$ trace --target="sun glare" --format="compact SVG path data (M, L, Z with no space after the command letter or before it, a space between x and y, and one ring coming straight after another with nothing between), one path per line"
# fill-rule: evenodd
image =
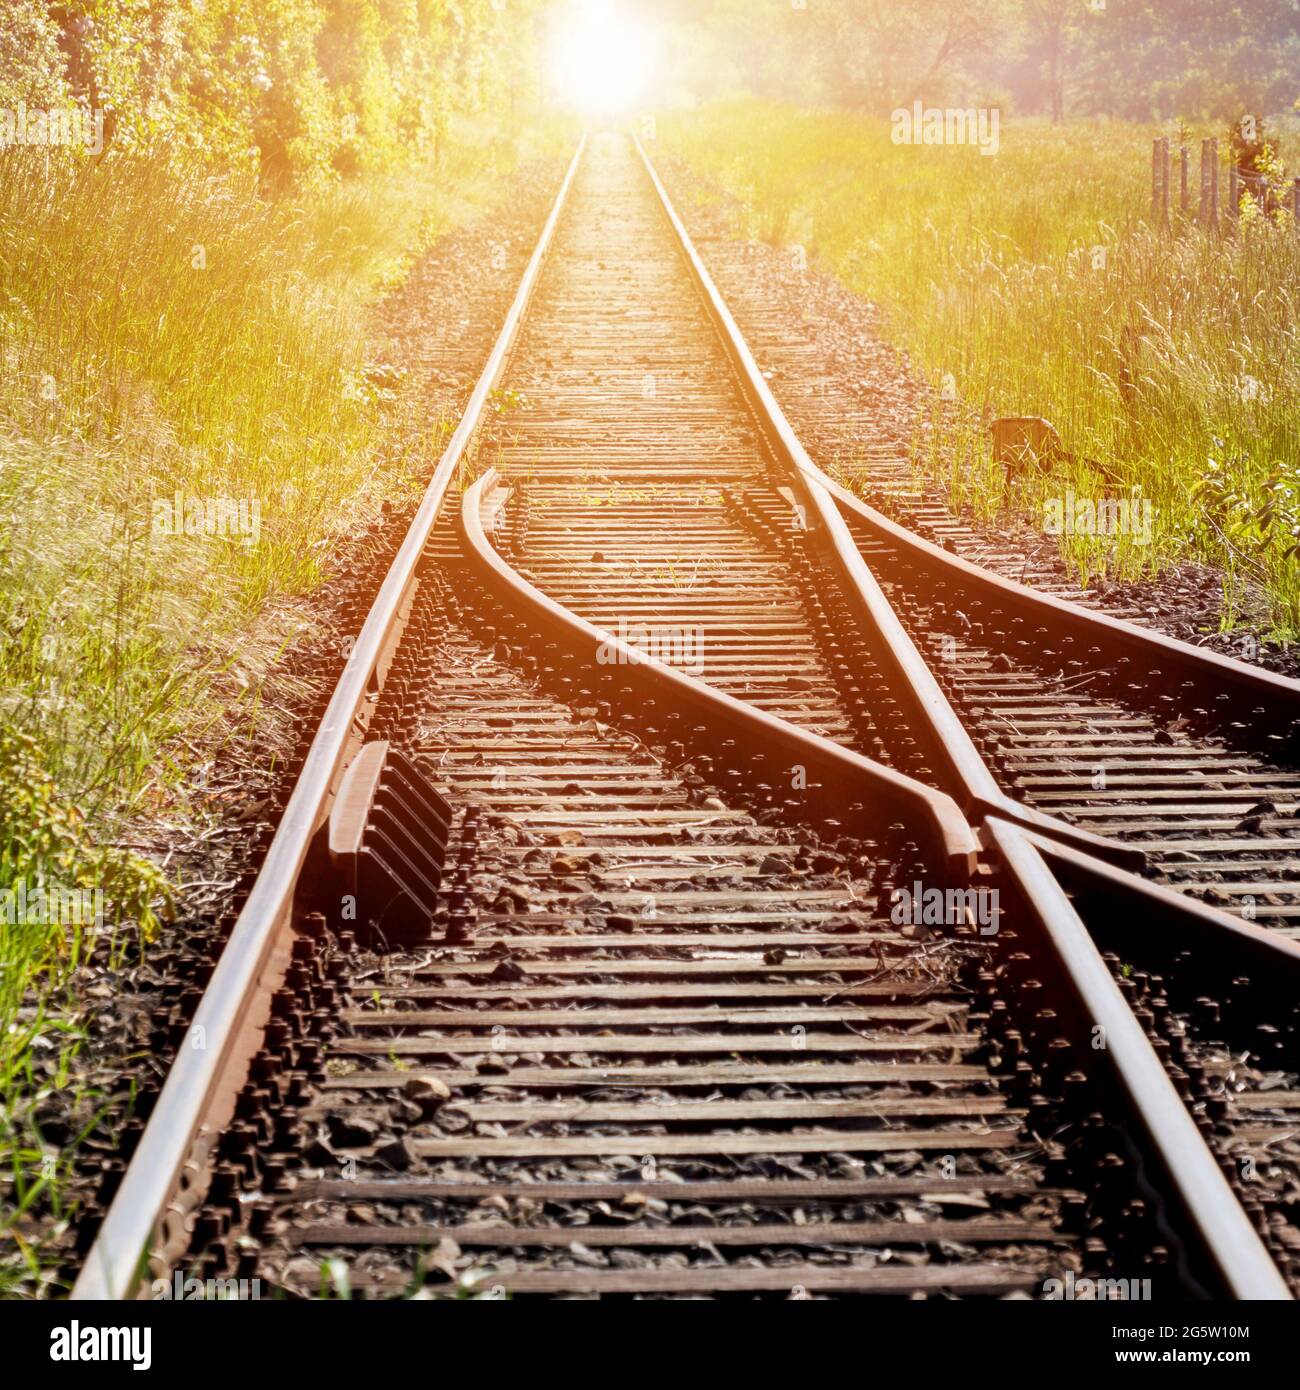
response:
M573 0L550 44L549 78L555 99L561 104L590 116L617 116L635 109L645 98L656 69L656 41L650 26L622 9L612 0Z

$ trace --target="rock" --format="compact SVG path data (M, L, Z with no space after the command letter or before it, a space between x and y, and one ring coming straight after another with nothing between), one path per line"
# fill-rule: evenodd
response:
M437 1114L444 1102L450 1098L450 1088L443 1082L437 1079L411 1078L403 1085L401 1103L403 1117L410 1123L425 1121Z
M766 855L760 863L760 872L766 874L787 874L791 872L792 867L790 863L778 855Z
M404 1171L415 1165L416 1157L406 1137L396 1137L379 1146L374 1153L374 1158L395 1170Z
M615 1249L610 1251L609 1258L611 1266L615 1268L633 1269L646 1267L650 1263L648 1257L636 1251Z
M315 1290L319 1288L321 1276L321 1266L318 1260L305 1257L298 1257L288 1262L284 1268L283 1276L286 1286L308 1290Z
M496 968L488 975L488 979L495 982L515 983L525 979L526 973L520 965L512 959L507 958L500 961Z
M317 1168L330 1168L336 1161L336 1156L326 1144L317 1139L310 1144L305 1151L304 1156L306 1162L309 1166Z
M444 1236L428 1259L429 1267L437 1270L454 1281L458 1275L457 1264L462 1254L461 1247L451 1236Z
M408 1099L418 1104L426 1098L430 1098L442 1101L450 1099L451 1090L441 1079L434 1077L411 1077L401 1086L402 1094Z
M327 1125L332 1145L337 1148L344 1149L365 1147L375 1142L381 1132L379 1124L367 1118L350 1116L345 1112L341 1114L332 1114L327 1117Z

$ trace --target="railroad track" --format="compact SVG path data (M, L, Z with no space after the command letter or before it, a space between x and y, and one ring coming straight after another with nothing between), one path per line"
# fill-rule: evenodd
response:
M856 526L853 533L897 612L928 658L943 687L1003 788L1026 804L1144 852L1162 880L1242 918L1265 925L1293 939L1300 934L1300 779L1293 767L1294 727L1279 719L1258 729L1250 718L1266 705L1225 708L1168 694L1158 655L1134 671L1132 660L1106 659L1102 636L1085 647L1086 637L1030 625L973 590L929 589L908 558Z
M1282 1298L1298 1286L1296 1002L1300 950L1289 938L1288 833L1238 840L1204 798L1162 799L1175 748L1229 791L1212 804L1236 807L1257 774L1282 817L1300 689L1280 680L1012 586L909 534L820 474L779 411L644 155L618 136L600 136L577 153L491 358L358 641L260 874L124 1175L111 1172L76 1295L129 1297L149 1269L256 1279L293 1294L651 1296L1052 1296L1066 1276L1105 1278L1135 1296ZM1204 901L1208 884L1257 884L1273 932ZM1118 780L1101 789L1074 772L1098 749Z

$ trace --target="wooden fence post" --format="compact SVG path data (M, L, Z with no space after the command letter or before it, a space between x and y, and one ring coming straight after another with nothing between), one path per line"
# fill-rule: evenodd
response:
M1209 141L1210 153L1210 190L1209 227L1217 231L1219 227L1219 178L1218 141L1217 137L1211 137Z
M1298 229L1300 229L1300 177L1293 179L1292 192L1292 205L1293 215Z
M1171 204L1171 145L1168 137L1162 137L1161 142L1161 220L1164 230L1169 231L1171 220L1170 212Z
M1189 176L1190 162L1190 150L1186 143L1181 143L1179 149L1180 173L1180 213L1185 220L1188 215L1190 204Z
M1210 172L1209 149L1209 139L1203 137L1201 141L1201 148L1200 152L1198 224L1203 228L1208 225L1209 213L1208 205L1209 201L1209 176Z
M1151 200L1151 219L1153 224L1158 220L1160 205L1160 138L1154 138L1152 149L1151 180L1152 193Z
M1227 214L1230 229L1235 227L1240 214L1240 175L1236 160L1233 156L1229 168L1229 192Z

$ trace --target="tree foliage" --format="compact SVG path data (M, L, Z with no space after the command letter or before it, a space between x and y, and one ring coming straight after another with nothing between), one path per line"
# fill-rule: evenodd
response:
M1295 100L1300 60L1300 0L945 0L800 0L760 6L749 0L668 0L681 25L684 84L705 97L729 94L739 88L758 95L883 113L919 98L928 102L993 100L1027 114L1108 114L1133 118L1234 118L1243 110L1278 111Z
M411 156L435 151L440 134L454 113L479 110L518 84L518 52L531 44L536 0L257 0L13 0L0 5L0 104L46 107L75 101L104 113L110 145L119 149L170 146L180 157L253 167L269 183L315 183L353 172L391 167Z

